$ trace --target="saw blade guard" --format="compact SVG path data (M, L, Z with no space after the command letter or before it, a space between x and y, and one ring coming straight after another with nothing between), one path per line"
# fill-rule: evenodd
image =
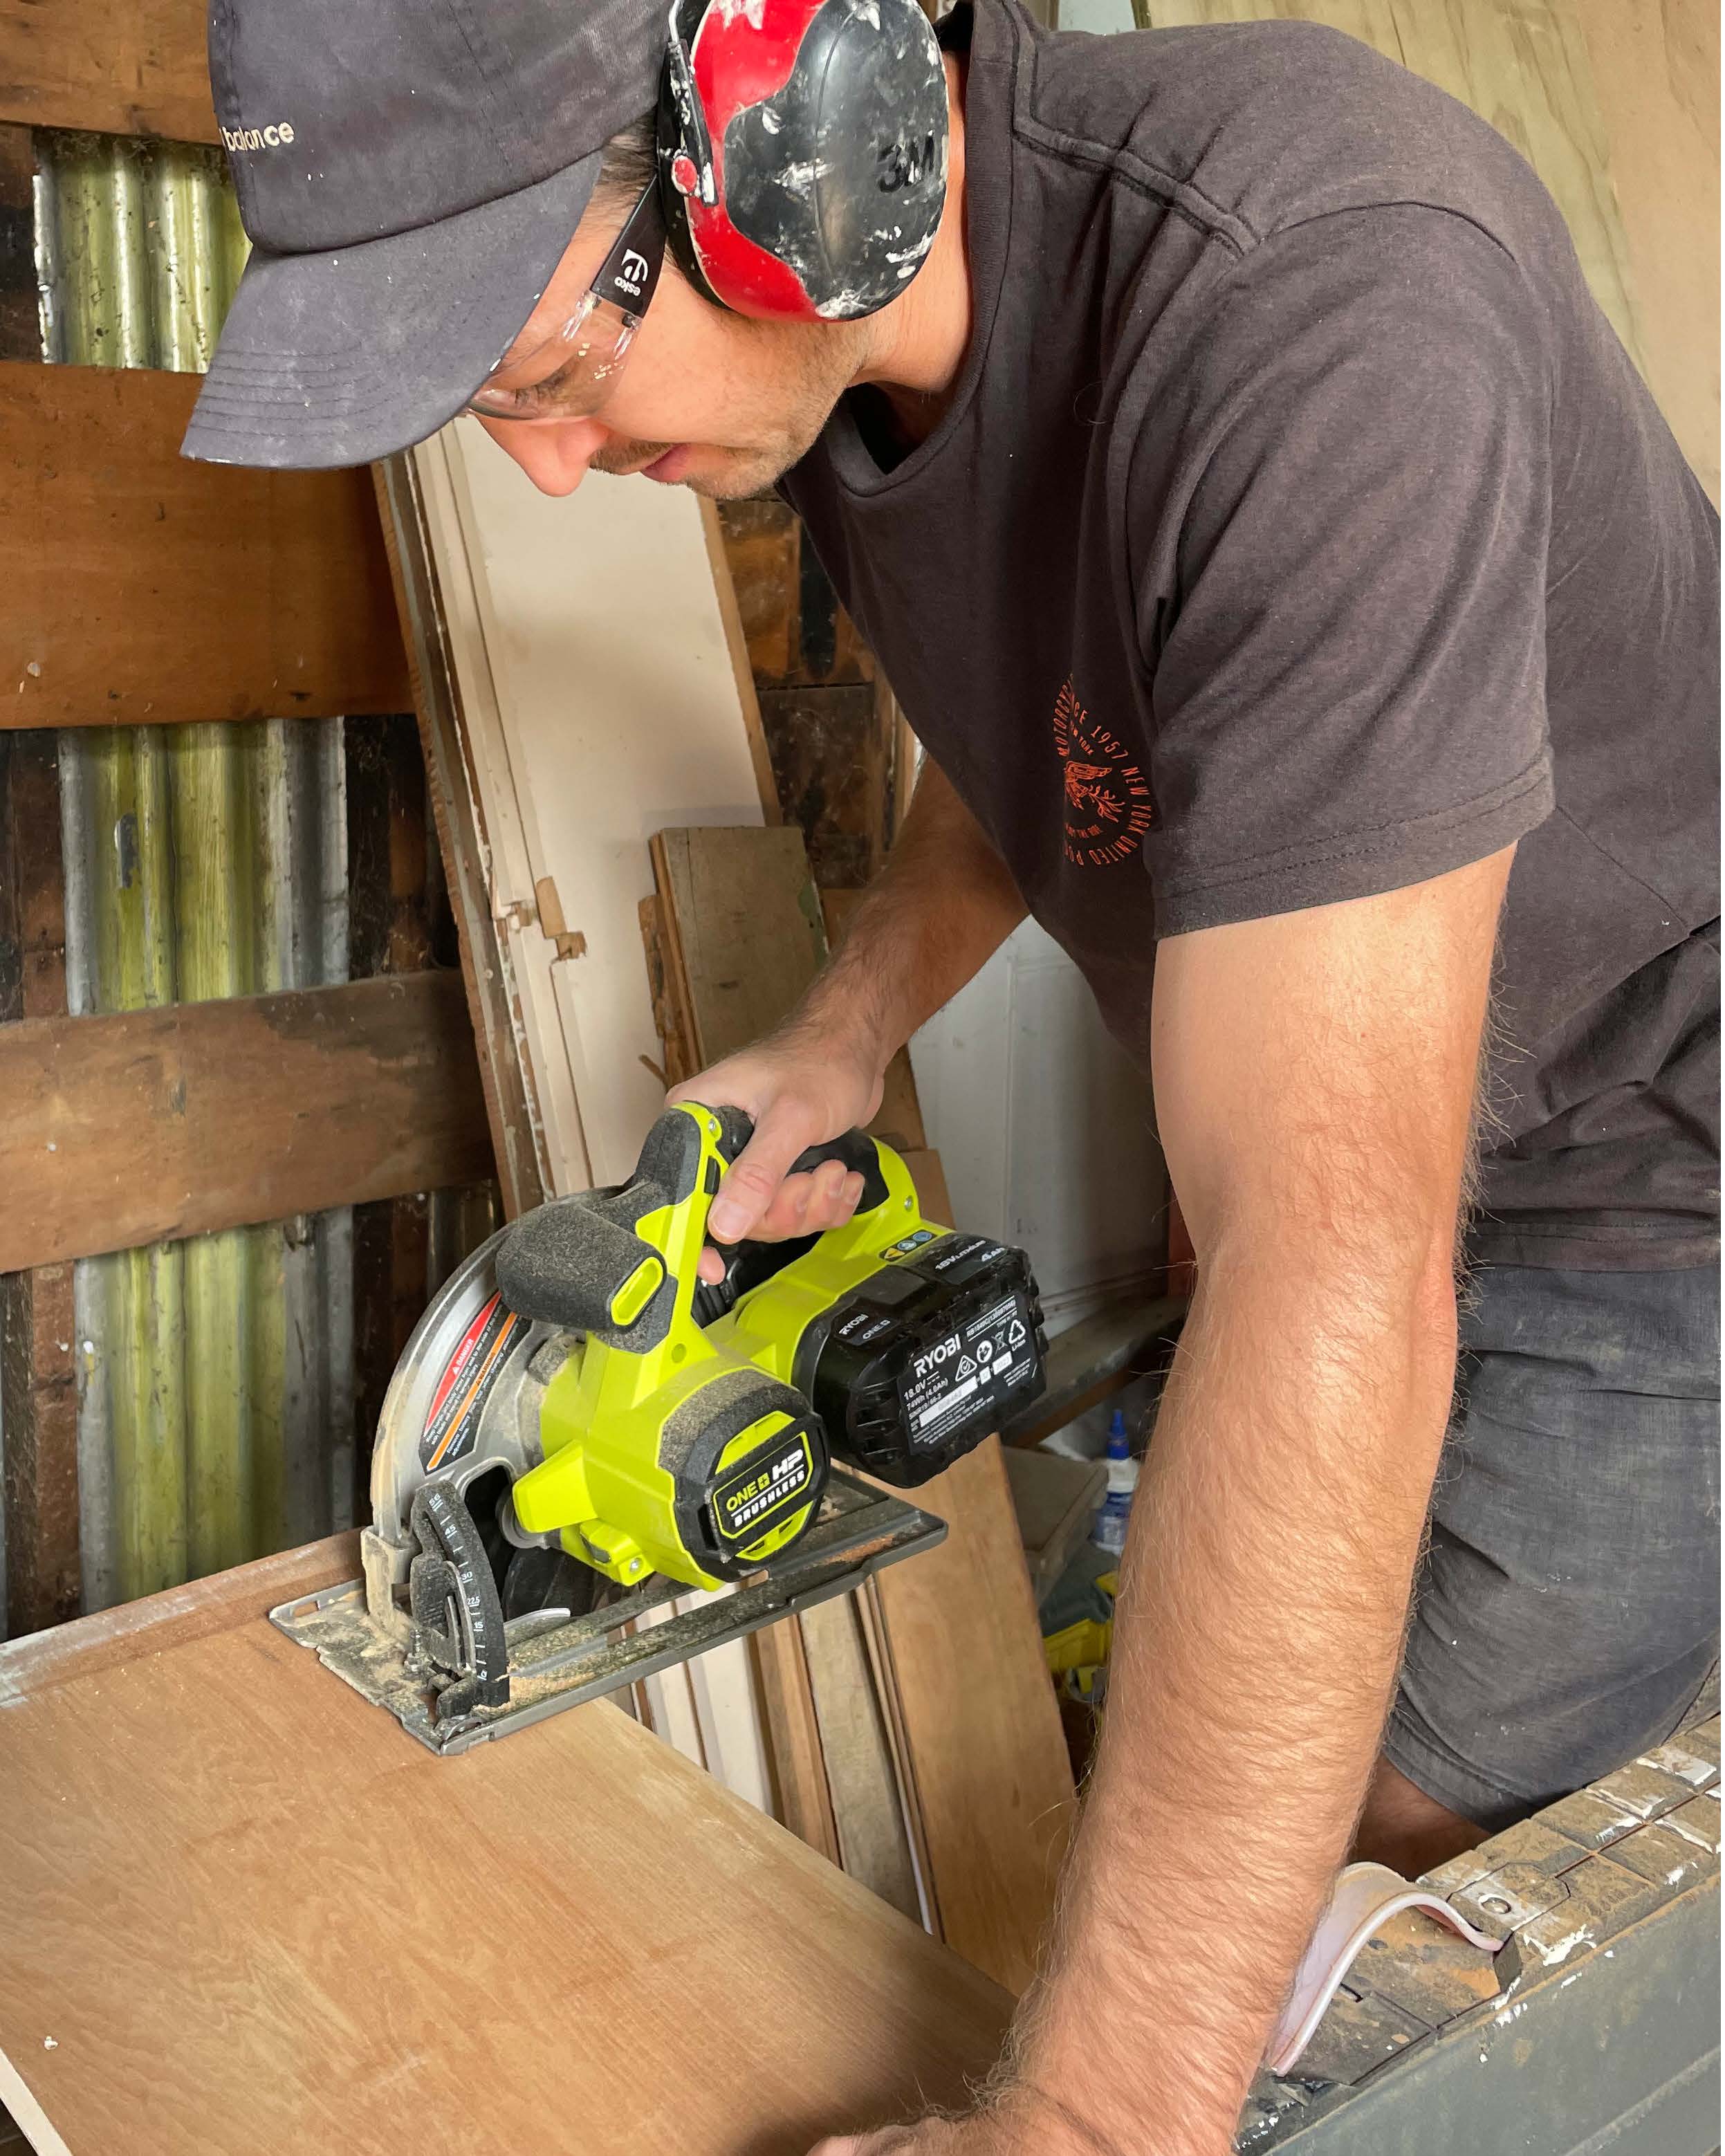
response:
M414 1504L432 1481L459 1493L495 1467L504 1468L512 1486L541 1460L538 1409L547 1380L579 1343L558 1328L523 1317L504 1306L497 1286L495 1258L509 1231L505 1228L470 1254L434 1296L412 1336L386 1394L373 1449L371 1486L372 1525L362 1540L369 1599L374 1615L382 1618L421 1546L413 1525Z

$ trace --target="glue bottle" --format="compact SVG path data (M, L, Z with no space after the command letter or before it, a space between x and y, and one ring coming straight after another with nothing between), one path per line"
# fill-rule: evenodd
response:
M1097 1514L1092 1540L1097 1548L1117 1555L1124 1549L1131 1507L1139 1474L1139 1462L1132 1456L1123 1411L1117 1409L1111 1418L1106 1445L1107 1477L1106 1496Z

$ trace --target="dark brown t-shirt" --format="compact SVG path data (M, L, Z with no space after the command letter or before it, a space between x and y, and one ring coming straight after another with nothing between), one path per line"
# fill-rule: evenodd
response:
M1488 1156L1476 1251L1484 1260L1609 1268L1702 1264L1717 1251L1718 521L1584 281L1560 214L1530 169L1491 129L1440 91L1337 33L1280 22L1096 38L1042 33L1009 0L968 10L967 159L974 332L954 398L934 434L896 465L873 448L866 396L847 398L784 487L922 739L1002 852L1033 911L1086 971L1114 1032L1147 1067L1151 974L1158 937L1404 886L1520 842L1503 922L1492 1102L1506 1137Z

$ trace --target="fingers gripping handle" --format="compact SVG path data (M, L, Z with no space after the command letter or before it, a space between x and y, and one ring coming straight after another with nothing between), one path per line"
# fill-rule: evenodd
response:
M854 1127L832 1140L807 1148L792 1162L786 1174L808 1174L827 1162L835 1160L863 1178L863 1191L856 1209L859 1215L870 1212L886 1201L888 1192L875 1142L866 1132ZM710 1111L721 1127L717 1148L728 1164L734 1163L754 1135L754 1123L744 1111L732 1106Z

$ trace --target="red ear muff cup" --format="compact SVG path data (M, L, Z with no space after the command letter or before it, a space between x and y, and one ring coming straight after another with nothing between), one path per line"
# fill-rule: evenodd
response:
M673 250L712 297L745 316L816 321L853 319L876 311L904 289L925 259L937 231L945 196L947 95L941 54L927 19L914 0L756 0L747 7L716 0L703 13L692 42L693 74L711 137L717 198L711 205L666 186ZM661 138L667 172L678 145Z

